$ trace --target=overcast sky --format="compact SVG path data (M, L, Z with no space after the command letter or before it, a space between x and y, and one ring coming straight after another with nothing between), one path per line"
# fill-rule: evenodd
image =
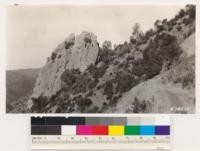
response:
M16 6L8 6L7 11L7 62L6 69L12 69L31 68L42 67L45 63L47 58L59 43L60 43L71 33L79 34L83 31L89 31L94 33L98 37L98 41L101 45L104 40L110 40L113 44L117 43L118 44L128 40L132 31L132 27L136 22L140 23L142 30L145 31L153 27L153 25L156 19L172 18L180 9L185 7L182 5L151 5L135 6L137 5L129 6L73 6L61 5L43 6L39 5L31 6L20 5Z

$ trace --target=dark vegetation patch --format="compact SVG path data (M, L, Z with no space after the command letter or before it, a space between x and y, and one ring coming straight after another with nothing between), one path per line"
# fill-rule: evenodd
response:
M92 105L92 103L91 99L83 97L80 95L74 98L74 102L76 103L78 110L78 112L85 113L83 112L87 112L88 108Z
M118 72L116 75L115 79L114 80L116 84L116 92L120 92L121 93L126 92L136 85L137 85L138 81L133 77L131 73L122 72Z
M52 62L54 62L54 61L56 58L57 54L54 52L52 52L51 57Z
M82 73L78 70L76 69L72 69L74 70L66 70L61 76L62 81L65 83L65 87L70 88L71 93L76 94L83 92L86 92L88 90L92 90L95 86L96 88L96 86L98 82L98 78L93 78L89 72L85 71L87 72ZM98 69L97 71L99 71Z
M190 86L196 87L195 86L195 64L194 59L195 61L195 56L190 56L192 57L187 58L189 57L180 57L180 58L177 63L176 61L175 69L174 69L175 71L171 73L173 73L176 75L172 75L174 78L174 83L182 83L183 88Z
M86 38L85 36L84 41L86 44L88 43L91 43L92 42L91 38L87 37Z
M186 5L186 14L188 14L191 19L195 19L196 15L196 5Z
M94 79L98 79L102 77L105 73L107 68L108 68L108 64L104 64L100 67L98 67L94 65L90 65L88 68L89 73L91 74Z
M112 98L114 93L113 90L114 92L113 82L111 79L110 81L106 81L104 90L103 94L108 96L107 97L106 99L108 100L112 100Z
M152 106L153 106L151 101L145 100L141 101L136 98L138 97L135 97L133 102L129 108L126 112L131 113L147 113L152 112Z
M71 42L65 42L65 49L69 49L70 48L74 45L74 41L69 41Z
M183 28L179 25L176 27L178 31L181 31L182 29Z
M59 54L58 59L62 57L61 56L63 55Z
M114 51L116 52L117 57L123 57L125 54L130 52L132 48L131 45L132 44L127 43L129 42L124 42L124 44L120 44L116 47Z
M187 25L191 24L193 20L190 18L184 18L183 20L183 24L186 25Z
M37 98L32 98L33 105L31 109L31 112L35 113L33 112L40 113L44 113L44 109L45 109L48 103L48 101L47 97L40 96Z
M157 35L150 45L144 50L143 55L144 58L142 62L141 60L142 67L139 63L140 66L139 71L140 76L141 75L143 71L149 79L156 75L159 74L162 68L164 62L169 62L168 67L169 67L174 60L177 60L182 52L177 41L176 37L165 33L164 33L160 35Z
M110 64L114 59L115 52L113 50L106 48L101 48L99 51L99 62L102 62L106 64Z

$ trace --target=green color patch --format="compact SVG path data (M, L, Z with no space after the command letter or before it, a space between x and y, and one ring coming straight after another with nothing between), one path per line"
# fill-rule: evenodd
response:
M140 127L138 126L125 126L125 135L139 135L140 133Z

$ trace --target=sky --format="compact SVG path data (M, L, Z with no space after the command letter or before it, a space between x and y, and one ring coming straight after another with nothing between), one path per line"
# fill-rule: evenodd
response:
M114 6L86 5L47 5L11 5L7 7L6 28L7 41L6 56L6 69L9 70L42 67L57 45L64 41L65 38L71 33L79 34L83 31L93 32L97 37L100 46L104 40L110 40L114 44L124 43L124 41L128 41L131 34L133 25L137 22L140 24L141 28L144 32L153 27L154 22L158 19L168 18L167 19L173 18L180 9L185 7L182 5L119 5Z

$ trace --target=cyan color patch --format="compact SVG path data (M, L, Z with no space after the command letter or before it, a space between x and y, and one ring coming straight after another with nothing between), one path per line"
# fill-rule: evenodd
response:
M140 126L140 135L155 135L155 126Z

